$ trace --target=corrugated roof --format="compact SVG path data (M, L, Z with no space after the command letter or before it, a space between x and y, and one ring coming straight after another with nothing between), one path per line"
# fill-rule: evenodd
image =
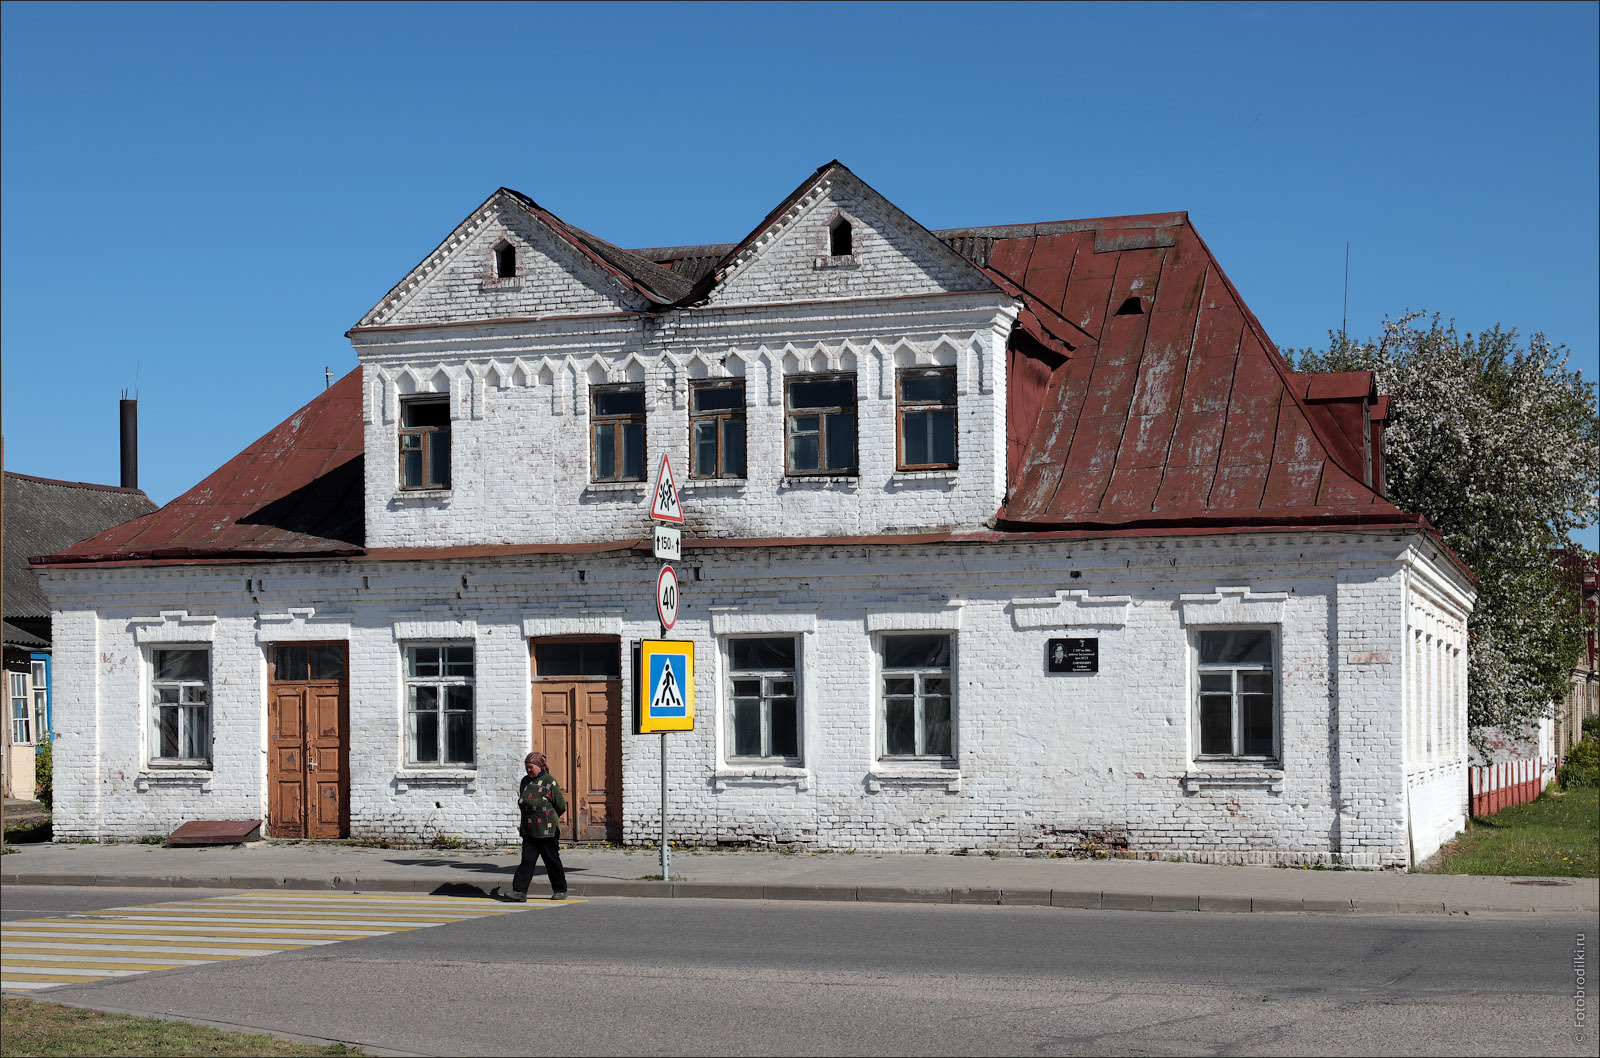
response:
M361 554L364 539L363 435L361 370L352 371L200 483L159 510L52 553L47 550L35 561L53 563L231 557L288 558Z
M4 509L4 618L49 618L51 610L27 561L31 555L58 550L109 527L155 510L155 504L140 490L78 482L63 481L9 472L5 474Z

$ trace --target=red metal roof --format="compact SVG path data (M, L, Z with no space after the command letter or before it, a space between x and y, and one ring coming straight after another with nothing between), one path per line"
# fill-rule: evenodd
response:
M1053 538L1057 533L1173 533L1282 528L1429 527L1381 497L1381 434L1388 407L1365 372L1303 377L1291 371L1183 213L1175 213L934 232L1024 303L1008 352L1008 496L992 523L1002 537ZM361 387L357 369L189 492L161 509L42 560L45 564L144 561L175 562L357 556L391 560L615 550L627 544L364 549ZM688 260L730 259L738 248L709 246L620 253ZM768 546L778 541L706 541L691 546ZM894 537L903 543L957 539L947 533ZM714 282L715 270L706 269L699 282Z
M288 558L361 554L364 540L363 436L361 371L358 367L182 496L154 512L113 527L53 555L33 559L38 564L235 557Z
M1098 340L1067 352L1024 340L1011 343L1008 386L1009 495L995 521L1000 528L1023 529L1228 524L1241 526L1392 522L1402 513L1368 483L1381 480L1367 464L1377 439L1371 376L1357 373L1314 379L1292 372L1183 213L939 233L948 240L966 240L1000 272L1044 306Z

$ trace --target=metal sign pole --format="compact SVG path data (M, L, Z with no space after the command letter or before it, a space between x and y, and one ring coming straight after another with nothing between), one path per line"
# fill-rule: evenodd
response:
M660 831L660 861L662 881L670 881L670 852L668 840L667 806L668 802L667 781L667 733L663 730L660 734L660 768L661 806ZM665 639L667 631L666 625L661 624L661 638Z

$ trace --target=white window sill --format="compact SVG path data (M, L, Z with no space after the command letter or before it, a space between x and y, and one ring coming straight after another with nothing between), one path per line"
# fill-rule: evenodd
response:
M1280 794L1283 790L1284 774L1282 768L1247 763L1229 764L1225 762L1196 762L1196 766L1183 777L1182 782L1186 793L1192 794L1206 788L1235 790L1244 789L1261 789Z
M404 769L397 772L395 779L396 792L404 792L413 787L446 787L457 786L464 787L467 792L473 792L479 774L473 769Z
M620 492L642 492L646 487L646 481L617 481L615 482L591 482L585 486L585 492L615 493Z
M812 778L810 771L802 766L743 764L731 763L716 770L714 774L714 787L717 792L723 792L731 786L769 786L777 784L793 784L798 792L810 789Z
M730 489L743 491L747 486L749 480L745 478L722 477L724 478L688 478L680 485L684 489L690 491L704 489Z
M418 489L396 490L392 502L399 503L409 503L436 502L448 500L452 497L452 489Z
M853 491L858 487L859 474L817 474L813 475L786 475L779 480L779 489L802 489L806 488L819 489L833 486L844 485Z
M918 788L931 789L942 788L949 793L960 793L962 774L959 768L912 763L901 766L886 762L879 762L878 766L869 771L867 778L867 790L873 793L881 792L885 787L913 789Z
M852 269L860 267L854 254L849 255L825 256L814 258L814 269Z
M142 772L136 777L135 788L140 792L163 788L198 788L203 792L211 792L214 774L209 766L164 765L152 763L149 770Z

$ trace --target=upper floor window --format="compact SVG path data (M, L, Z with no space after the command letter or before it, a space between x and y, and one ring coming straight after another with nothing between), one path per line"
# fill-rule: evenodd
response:
M746 475L745 414L745 386L743 381L694 382L690 389L691 476L699 478L742 478Z
M1277 756L1278 715L1275 671L1276 633L1271 628L1202 630L1195 633L1196 680L1195 721L1197 758L1269 760Z
M450 485L450 414L449 401L447 397L408 398L401 402L401 425L399 437L400 469L400 488L405 489L448 489Z
M857 470L856 414L857 410L856 376L851 373L832 375L821 374L791 376L786 381L786 435L787 469L790 474L855 474Z
M591 394L592 480L597 482L620 481L641 481L645 479L645 408L643 386L638 384L593 387Z
M211 744L210 713L210 650L204 647L157 648L150 651L151 693L150 711L152 758L164 764L209 765Z
M475 761L475 681L474 648L471 643L416 643L405 646L405 667L407 763L415 765L472 765Z
M905 369L897 373L897 407L899 447L898 466L901 470L951 468L956 465L956 411L955 372L953 368Z
M496 278L512 278L516 276L516 249L510 242L502 242L494 248L495 268Z
M841 216L835 219L829 229L829 252L832 257L847 256L853 254L853 227L849 220Z
M794 636L755 638L739 638L728 640L729 759L776 760L786 763L798 763L800 756L800 723L796 640Z
M947 634L895 634L882 637L882 655L880 707L881 755L885 758L914 758L950 760L955 756L951 668L951 636Z

